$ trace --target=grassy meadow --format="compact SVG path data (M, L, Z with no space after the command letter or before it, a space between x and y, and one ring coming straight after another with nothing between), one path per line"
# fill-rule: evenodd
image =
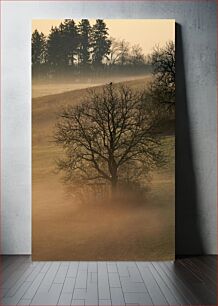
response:
M168 162L165 166L151 173L143 205L127 205L123 203L112 205L91 199L88 206L80 205L67 190L61 179L61 175L56 172L55 160L63 154L62 149L55 144L52 137L57 115L64 106L81 103L86 91L87 84L50 84L46 86L33 81L32 100L32 210L32 248L33 260L166 260L173 259L175 246L174 237L175 226L174 213L175 208L174 153L175 138L172 121L164 125L161 139ZM145 87L151 77L148 76L134 80L125 81L133 89ZM102 84L89 84L95 86L101 88Z

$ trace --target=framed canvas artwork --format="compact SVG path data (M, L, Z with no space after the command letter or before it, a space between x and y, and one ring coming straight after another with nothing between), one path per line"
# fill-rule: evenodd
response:
M175 246L174 236L175 230L175 47L175 20L167 19L75 19L51 20L32 20L32 246L33 260L174 260Z

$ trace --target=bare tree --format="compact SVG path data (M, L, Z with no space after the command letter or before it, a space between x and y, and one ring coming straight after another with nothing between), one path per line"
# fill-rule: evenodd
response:
M122 66L128 63L129 57L130 45L128 41L127 43L127 41L123 39L124 40L119 41L119 61L118 61Z
M131 50L130 61L133 65L137 66L138 65L144 65L145 63L145 57L143 53L142 47L138 44L136 44L132 46Z
M151 64L153 67L153 72L154 78L150 85L150 93L154 101L165 104L169 107L175 106L175 46L173 42L168 42L165 47L161 48L157 47L154 50L151 56Z
M56 143L64 148L65 153L65 157L58 161L58 168L64 172L66 181L80 185L109 184L114 191L118 184L127 181L131 181L135 182L144 178L152 168L163 162L163 158L160 141L154 131L158 123L158 115L153 107L146 99L144 91L132 91L128 86L118 86L111 84L104 86L101 91L89 90L88 96L82 104L75 106L68 106L59 116L59 121L56 127L55 139Z
M111 45L110 49L110 53L108 57L108 60L111 65L113 65L117 63L119 59L119 41L113 37L110 37Z
M130 43L123 39L122 40L111 37L110 39L111 41L110 54L108 59L110 64L118 64L123 66L129 63L130 53Z

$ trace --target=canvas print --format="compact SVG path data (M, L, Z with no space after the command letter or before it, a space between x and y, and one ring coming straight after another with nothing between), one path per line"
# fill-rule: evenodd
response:
M175 243L174 239L175 225L175 53L175 20L153 20L133 19L126 20L96 19L66 19L64 20L33 20L32 25L32 248L33 260L165 260L174 259Z

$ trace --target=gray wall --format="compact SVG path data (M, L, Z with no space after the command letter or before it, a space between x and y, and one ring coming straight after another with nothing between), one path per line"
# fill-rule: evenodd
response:
M3 254L31 254L31 86L30 55L31 19L56 18L163 18L176 19L177 25L177 149L176 158L177 162L176 177L177 181L176 198L176 254L217 253L216 206L216 155L216 18L216 3L212 1L131 1L104 1L100 2L88 1L75 2L65 1L34 1L3 1L2 8L2 100L2 201L1 209L2 243L1 249Z

